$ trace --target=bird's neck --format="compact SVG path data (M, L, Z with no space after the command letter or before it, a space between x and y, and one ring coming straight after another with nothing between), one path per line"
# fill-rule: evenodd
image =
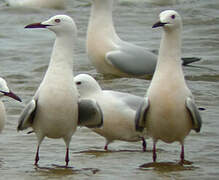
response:
M86 98L93 97L94 97L95 94L99 94L102 93L102 90L100 86L98 85L100 84L89 84L89 85L86 90L84 87L83 91L80 91L81 96Z
M48 68L48 72L53 71L57 71L55 72L61 71L61 72L65 71L66 72L73 73L73 62L74 48L75 38L72 32L72 35L68 34L70 35L61 36L57 35L54 45L51 57L50 63Z
M93 2L91 12L88 29L88 33L95 33L99 28L101 25L100 31L106 35L111 37L116 36L117 36L115 30L112 18L113 0L93 0Z
M161 73L165 73L169 74L173 73L173 76L177 74L181 76L183 75L181 61L181 28L170 31L171 30L165 30L162 36L159 53L158 58L157 66L156 67L155 73L154 75Z

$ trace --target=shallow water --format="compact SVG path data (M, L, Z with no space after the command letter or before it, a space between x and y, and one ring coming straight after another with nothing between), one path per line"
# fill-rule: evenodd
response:
M1 7L0 14L0 58L0 75L6 79L11 89L23 99L23 104L8 99L4 99L7 109L8 119L4 130L0 136L0 179L109 179L218 179L219 175L219 147L218 143L219 135L219 117L218 113L219 99L219 9L219 0L179 0L171 1L166 5L159 0L152 4L150 0L133 1L129 0L120 0L115 7L114 16L116 29L121 38L153 50L158 50L162 30L155 30L151 28L152 24L157 21L158 13L165 9L176 9L183 17L184 28L183 33L183 57L202 57L201 61L183 69L189 86L195 96L198 106L206 108L202 113L203 121L203 127L200 134L192 132L186 140L185 145L186 159L194 163L183 167L177 164L180 153L180 146L176 143L172 144L158 143L158 164L152 164L152 144L149 139L147 152L141 152L141 142L134 143L116 142L109 145L110 152L103 151L104 139L85 128L79 128L73 137L70 148L70 168L66 169L60 168L52 164L64 165L65 146L62 140L45 139L41 147L39 164L41 168L36 168L33 164L36 147L36 139L34 134L27 135L24 131L17 133L16 129L18 116L25 104L30 100L41 81L48 64L54 38L53 34L44 30L27 30L23 28L27 24L44 20L49 17L56 14L67 14L74 18L78 27L79 38L75 52L74 67L74 74L88 73L96 78L104 89L118 90L143 96L151 80L128 78L118 78L104 77L98 73L87 59L85 52L85 40L90 8L90 0L68 0L66 10L30 9L17 9L6 7ZM144 164L144 168L139 167Z

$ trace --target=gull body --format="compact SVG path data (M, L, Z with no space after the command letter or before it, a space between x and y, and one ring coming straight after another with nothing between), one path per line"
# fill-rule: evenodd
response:
M9 89L6 82L3 78L0 77L0 132L2 132L3 129L5 125L6 116L5 107L2 101L1 100L4 97L9 97L21 102L21 99L11 91Z
M142 146L143 144L143 151L147 150L146 149L146 144L143 133L137 132L135 129L135 122L134 120L136 111L139 103L142 103L144 99L140 97L126 93L116 91L106 90L102 90L98 83L92 76L85 74L78 74L74 79L77 86L79 92L80 98L90 98L95 99L98 103L103 113L103 124L102 128L92 128L92 132L93 131L102 136L105 137L106 141L105 150L108 150L108 145L115 140L127 141L130 142L143 141Z
M92 6L91 13L88 27L87 36L87 51L88 57L99 72L105 74L111 74L119 76L141 76L147 74L153 74L156 63L156 56L152 53L144 48L135 45L124 41L120 39L115 30L112 17L113 0L92 0Z
M78 100L78 92L75 83L71 84L74 80L73 73L73 56L74 46L76 39L77 31L75 23L71 17L64 15L59 15L52 17L48 20L41 23L36 23L26 26L26 28L45 28L53 31L56 35L56 39L54 45L53 50L47 71L40 85L33 98L24 109L19 119L17 130L24 130L30 127L32 128L36 135L38 140L37 150L35 158L35 165L38 165L39 157L39 150L41 143L45 137L52 138L62 138L66 145L66 155L65 157L66 167L68 166L69 158L69 147L72 136L76 130L77 126L98 127L102 125L103 118L101 109L96 101L88 98Z
M48 29L52 31L56 34L56 39L54 45L53 50L48 68L46 73L41 83L32 100L28 104L25 108L20 117L18 126L18 130L23 130L29 127L32 127L37 137L38 141L37 154L36 152L35 165L39 164L38 163L39 157L39 148L42 141L44 137L53 138L61 138L65 141L66 147L66 167L68 164L69 159L68 154L70 141L72 136L76 130L77 125L78 121L78 103L77 90L75 84L72 84L73 80L73 54L74 46L76 39L76 27L74 22L69 16L63 15L58 15L53 17L48 20L41 23L37 23L26 26L26 28L44 28Z
M139 77L153 74L155 69L157 60L157 56L145 48L136 45L122 40L120 39L115 30L112 17L113 0L93 0L87 33L87 51L88 57L98 71L103 74L109 74L117 76L126 77ZM189 58L182 62L187 64L199 60L197 59Z
M195 105L193 97L191 92L188 88L185 81L180 61L181 55L181 39L182 23L180 15L176 12L172 10L168 10L160 13L160 21L153 26L154 28L162 26L164 30L160 46L158 61L154 75L146 95L146 99L139 109L136 118L136 128L141 131L142 129L146 127L148 134L152 137L154 142L153 153L153 160L156 161L156 144L159 139L167 143L171 143L176 141L181 144L181 162L184 162L184 139L192 129L199 133L201 126L201 118L197 108Z
M12 7L17 7L34 8L45 8L60 9L64 9L65 5L65 0L6 0L7 4Z

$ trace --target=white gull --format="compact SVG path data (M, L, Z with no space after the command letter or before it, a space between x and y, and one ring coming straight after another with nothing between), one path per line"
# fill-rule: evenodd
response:
M53 49L50 62L46 73L43 80L33 98L24 109L20 117L17 129L19 130L23 130L29 127L32 127L38 139L38 144L35 159L35 165L38 165L39 157L39 151L40 145L44 138L44 137L55 138L62 138L66 145L66 154L65 158L66 166L68 166L69 158L69 147L72 136L76 130L77 125L86 125L86 120L87 116L82 116L84 114L88 114L85 111L91 107L91 112L92 116L88 116L90 121L91 119L93 127L96 119L96 125L101 124L102 118L98 107L94 101L89 99L78 101L78 94L76 86L73 82L73 52L76 39L76 25L71 17L64 15L57 15L44 22L31 24L25 27L28 28L45 28L51 30L56 34L56 38ZM78 116L80 117L80 113L78 113L78 102L82 109L81 114L81 118L78 123Z
M139 97L131 94L108 90L102 90L98 83L92 76L85 74L76 75L74 79L76 84L81 98L88 98L95 99L98 103L103 113L103 128L92 128L91 130L106 138L106 144L104 149L107 150L108 148L108 144L116 140L126 141L131 142L141 141L142 139L143 151L147 150L146 149L146 143L144 139L144 134L140 133L135 130L135 114L139 104L143 102L144 98Z
M6 82L3 78L0 77L0 98L1 100L3 97L7 97L6 96L14 99L21 102L21 99L15 94L11 91L9 89ZM5 108L3 102L0 100L0 131L1 133L3 129L5 124L6 116Z
M17 7L34 8L45 8L60 9L64 9L65 5L65 1L67 0L5 0L8 5L12 7Z
M124 41L120 39L115 30L112 17L113 0L92 0L92 6L87 33L87 51L88 57L95 67L100 73L126 77L131 76L141 76L150 75L154 72L156 65L157 60L157 56L145 48ZM189 58L184 61L187 64L199 60L197 59Z
M153 26L153 28L162 26L164 30L162 37L156 69L150 85L146 95L145 101L141 105L136 116L136 130L142 131L146 127L147 132L153 139L153 161L156 162L156 144L159 139L167 143L171 143L176 141L181 144L181 163L184 163L184 140L191 130L200 131L202 122L200 115L196 106L191 92L188 88L185 81L180 61L181 55L181 39L182 23L180 15L176 12L172 10L168 10L160 13L160 21Z

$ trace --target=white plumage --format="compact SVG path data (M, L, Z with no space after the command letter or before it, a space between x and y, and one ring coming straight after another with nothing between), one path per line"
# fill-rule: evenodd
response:
M75 76L74 80L76 84L81 98L88 98L95 99L98 103L103 113L103 128L92 128L93 131L104 137L105 137L106 141L105 150L109 149L107 145L115 140L128 141L128 142L143 141L143 151L147 150L146 149L146 143L144 139L144 135L142 133L135 131L135 120L134 122L135 114L139 104L143 102L144 99L140 97L131 94L108 90L102 90L97 81L92 77L86 74L82 74Z
M160 13L160 21L153 26L153 28L162 26L164 30L162 37L156 69L149 88L147 92L145 101L139 109L136 119L136 125L137 129L142 130L142 128L146 127L148 134L152 137L154 142L153 155L153 160L156 161L156 144L159 139L167 143L171 143L177 141L181 144L182 148L181 155L181 162L184 163L184 140L192 128L197 132L199 132L201 127L201 118L197 109L194 103L193 97L191 92L188 88L185 81L180 60L181 56L181 39L182 23L180 15L176 12L172 10L168 10Z
M66 147L66 167L68 164L69 158L68 154L70 141L72 136L76 130L77 125L78 121L78 101L77 90L75 84L72 84L73 80L73 54L74 46L76 39L76 27L74 21L69 16L63 15L57 15L44 22L40 23L32 24L25 27L28 28L44 28L48 29L52 31L56 34L56 38L48 69L43 80L35 94L32 101L27 105L20 117L18 126L18 130L23 130L28 127L32 127L37 137L38 141L38 147L35 160L35 165L37 165L39 158L38 154L40 145L44 137L55 138L61 138L65 141Z
M95 67L97 71L103 74L109 74L124 77L139 77L153 74L155 70L157 60L157 56L150 51L143 47L138 46L134 44L121 40L117 34L114 27L112 16L113 4L114 0L92 0L92 6L87 33L87 51L88 57ZM200 60L199 58L183 58L183 64L188 64Z

